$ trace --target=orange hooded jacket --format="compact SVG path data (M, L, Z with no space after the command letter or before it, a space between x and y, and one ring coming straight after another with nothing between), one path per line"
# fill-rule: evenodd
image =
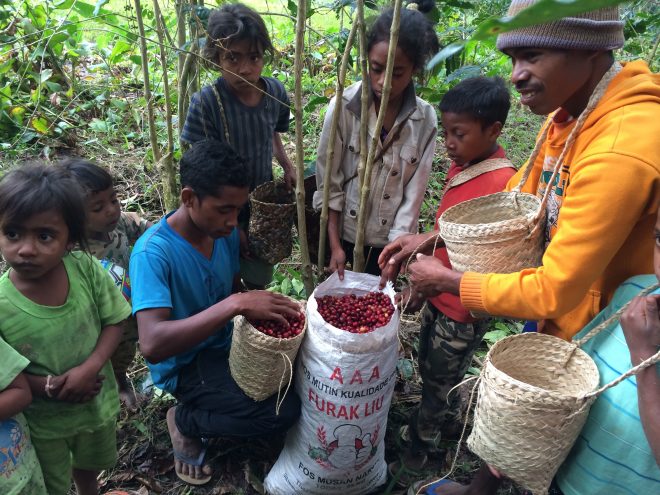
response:
M481 274L466 272L462 277L460 295L462 304L473 312L541 321L541 330L569 340L609 303L616 288L630 276L653 272L653 232L660 201L660 76L651 73L644 61L629 62L612 81L601 100L586 121L565 160L555 186L556 202L547 210L552 220L547 235L549 241L540 267L509 274ZM538 195L543 191L575 120L568 123L552 123L546 140L523 191ZM520 182L522 169L507 184L508 191Z

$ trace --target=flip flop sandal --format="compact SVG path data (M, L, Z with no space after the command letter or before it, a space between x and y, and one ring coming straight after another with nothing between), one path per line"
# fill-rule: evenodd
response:
M204 465L206 457L208 445L208 440L202 437L201 442L201 449L197 458L190 457L173 449L173 454L176 460L191 466L198 467ZM211 480L212 476L211 474L200 478L196 478L188 475L177 472L175 468L175 473L180 480L192 485L203 485L207 483Z
M437 488L447 484L456 483L453 481L448 479L444 479L429 484L429 480L418 481L411 486L407 492L407 495L417 495L419 492L419 495L435 495L435 491ZM427 484L429 485L424 488L424 491L420 492L420 488Z

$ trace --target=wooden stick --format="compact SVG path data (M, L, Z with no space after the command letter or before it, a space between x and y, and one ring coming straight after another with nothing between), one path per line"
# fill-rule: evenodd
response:
M302 76L304 49L305 21L306 21L307 1L299 1L297 11L296 39L294 65L295 83L294 99L295 117L296 163L297 178L296 195L298 222L298 229L302 266L302 277L307 297L311 296L314 289L314 283L308 245L305 218L304 162L304 149L302 120L303 116L302 93Z
M364 175L360 184L360 196L358 204L358 220L354 253L353 269L360 272L364 270L365 261L364 256L364 246L366 223L369 213L368 202L370 191L371 174L375 155L380 141L380 134L386 114L390 92L394 61L398 40L402 0L396 0L394 6L385 76L377 119L364 170ZM363 118L362 126L369 125Z

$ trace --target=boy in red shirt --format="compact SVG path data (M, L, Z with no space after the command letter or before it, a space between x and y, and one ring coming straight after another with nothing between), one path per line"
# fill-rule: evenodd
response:
M488 319L474 319L455 295L443 293L429 300L423 311L419 340L419 368L423 383L421 404L410 417L408 431L410 445L400 460L390 464L390 473L395 477L398 473L400 483L409 483L409 476L423 468L427 460L427 454L437 451L441 438L451 436L460 420L458 394L452 393L448 404L448 392L463 379L474 353L488 327ZM499 78L478 77L465 80L446 93L440 104L442 131L448 156L452 161L447 174L447 181L436 217L436 221L445 210L463 201L501 191L516 171L497 141L507 116L510 105L510 96L504 81ZM424 301L414 293L403 292L401 304L408 310L417 310ZM451 267L445 248L439 248L434 253L447 267ZM438 231L432 231L425 235L429 241Z

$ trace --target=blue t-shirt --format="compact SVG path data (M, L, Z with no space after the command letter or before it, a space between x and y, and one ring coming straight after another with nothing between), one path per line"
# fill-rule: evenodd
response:
M167 220L171 213L146 231L136 244L132 252L129 265L132 290L132 305L134 314L142 310L157 308L171 308L171 320L185 319L202 311L231 295L234 277L239 269L239 237L236 228L228 237L216 239L210 261L168 225ZM175 392L180 369L190 363L199 352L206 348L228 348L231 342L232 326L231 321L210 337L187 351L154 364L147 362L155 385L169 392Z
M557 473L558 485L565 495L642 495L660 493L660 472L642 426L638 405L637 383L633 376L604 392L593 404L584 427L569 455ZM612 324L581 346L594 360L600 373L600 386L612 381L632 367L628 347L620 324ZM645 288L658 282L655 276L646 275L630 278L618 288L611 302L575 339L582 337L591 329L606 319ZM660 372L660 365L656 365L656 372Z

